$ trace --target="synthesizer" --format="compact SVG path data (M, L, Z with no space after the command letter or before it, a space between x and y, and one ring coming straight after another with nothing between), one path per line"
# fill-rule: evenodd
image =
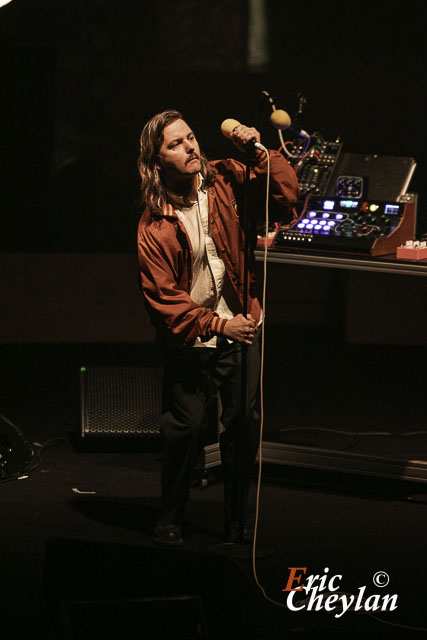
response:
M411 198L411 194L405 194L404 202L363 200L345 197L328 197L308 196L303 209L298 218L285 227L278 227L271 246L278 248L291 248L301 250L367 254L373 256L395 253L397 246L413 239L415 234L416 202L415 196Z

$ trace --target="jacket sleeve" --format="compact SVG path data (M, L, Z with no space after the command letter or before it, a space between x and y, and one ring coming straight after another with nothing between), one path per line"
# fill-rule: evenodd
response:
M162 242L162 231L152 225L140 225L138 232L138 254L143 296L154 325L163 333L167 332L174 343L179 344L192 344L197 337L208 339L215 335L222 335L227 320L221 318L213 311L198 305L192 300L189 294L179 283L180 276L178 264L179 258L174 253L176 246L172 247L166 242ZM181 259L183 253L181 248Z
M289 216L298 201L300 195L300 191L297 178L295 171L281 153L274 150L269 150L270 162L270 210L272 215L277 219L283 219ZM254 166L254 172L257 177L257 181L260 188L266 181L268 164L265 152Z
M297 177L295 171L281 153L275 150L269 150L270 164L270 213L275 219L280 220L289 217L299 198L300 192ZM256 186L258 211L264 211L262 206L265 201L265 189L267 181L268 162L265 152L259 158L252 160L249 175L251 188ZM237 184L243 186L246 176L246 165L234 159L228 159L215 162L217 171L224 174L231 172Z

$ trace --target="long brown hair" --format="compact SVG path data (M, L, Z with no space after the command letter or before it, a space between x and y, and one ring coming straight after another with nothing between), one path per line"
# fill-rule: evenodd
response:
M175 110L170 109L157 114L146 123L141 133L140 140L140 152L137 164L141 178L141 196L140 201L142 208L147 210L148 215L154 214L160 212L166 203L167 199L165 186L161 178L161 172L157 169L158 156L163 140L163 132L166 126L179 119L185 120L181 113ZM204 154L200 152L201 168L201 172L206 186L210 186L214 180L214 174Z

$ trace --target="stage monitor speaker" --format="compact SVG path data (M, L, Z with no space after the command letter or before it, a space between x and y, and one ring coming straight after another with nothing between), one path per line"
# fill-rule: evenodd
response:
M119 634L115 638L152 639L149 631L153 624L148 625L146 630L144 622L151 606L154 623L162 624L161 617L176 616L176 633L164 634L163 638L180 639L184 637L192 640L193 636L180 635L182 613L185 608L193 619L199 617L200 609L196 606L196 599L202 604L210 639L233 640L254 640L261 637L265 627L263 602L258 589L242 567L232 558L221 553L194 551L183 548L179 550L139 544L128 545L101 541L70 538L49 538L46 542L43 576L43 586L46 628L46 634L42 637L51 638L47 629L57 625L65 603L75 607L72 613L81 620L85 617L89 623L92 613L99 621L101 610L109 602L119 609L119 605L139 621L139 636ZM91 638L111 638L102 634L103 628ZM138 599L141 603L141 612L137 613ZM165 611L168 600L172 606L169 611ZM81 640L87 636L83 635L75 637Z
M17 477L24 472L34 453L31 443L27 440L18 427L13 424L6 416L0 414L0 480Z
M346 153L342 153L333 171L327 190L326 197L334 197L338 195L337 188L339 178L345 177L350 178L361 178L363 182L363 191L361 195L364 199L385 201L398 202L401 195L407 192L417 163L412 157L400 156L385 156L373 154Z
M85 439L93 437L98 438L149 436L154 436L160 433L160 418L162 371L161 367L82 367L80 369L81 438Z
M58 623L55 636L64 640L93 640L97 638L104 640L139 640L143 638L150 640L163 640L168 637L177 640L207 640L207 626L203 604L197 596L178 596L176 597L124 598L71 601L61 603Z

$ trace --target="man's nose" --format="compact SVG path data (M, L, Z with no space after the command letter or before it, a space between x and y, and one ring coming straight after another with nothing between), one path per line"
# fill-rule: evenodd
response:
M185 149L187 153L189 153L193 152L195 147L194 148L194 143L191 141L187 140L186 142L185 140Z

